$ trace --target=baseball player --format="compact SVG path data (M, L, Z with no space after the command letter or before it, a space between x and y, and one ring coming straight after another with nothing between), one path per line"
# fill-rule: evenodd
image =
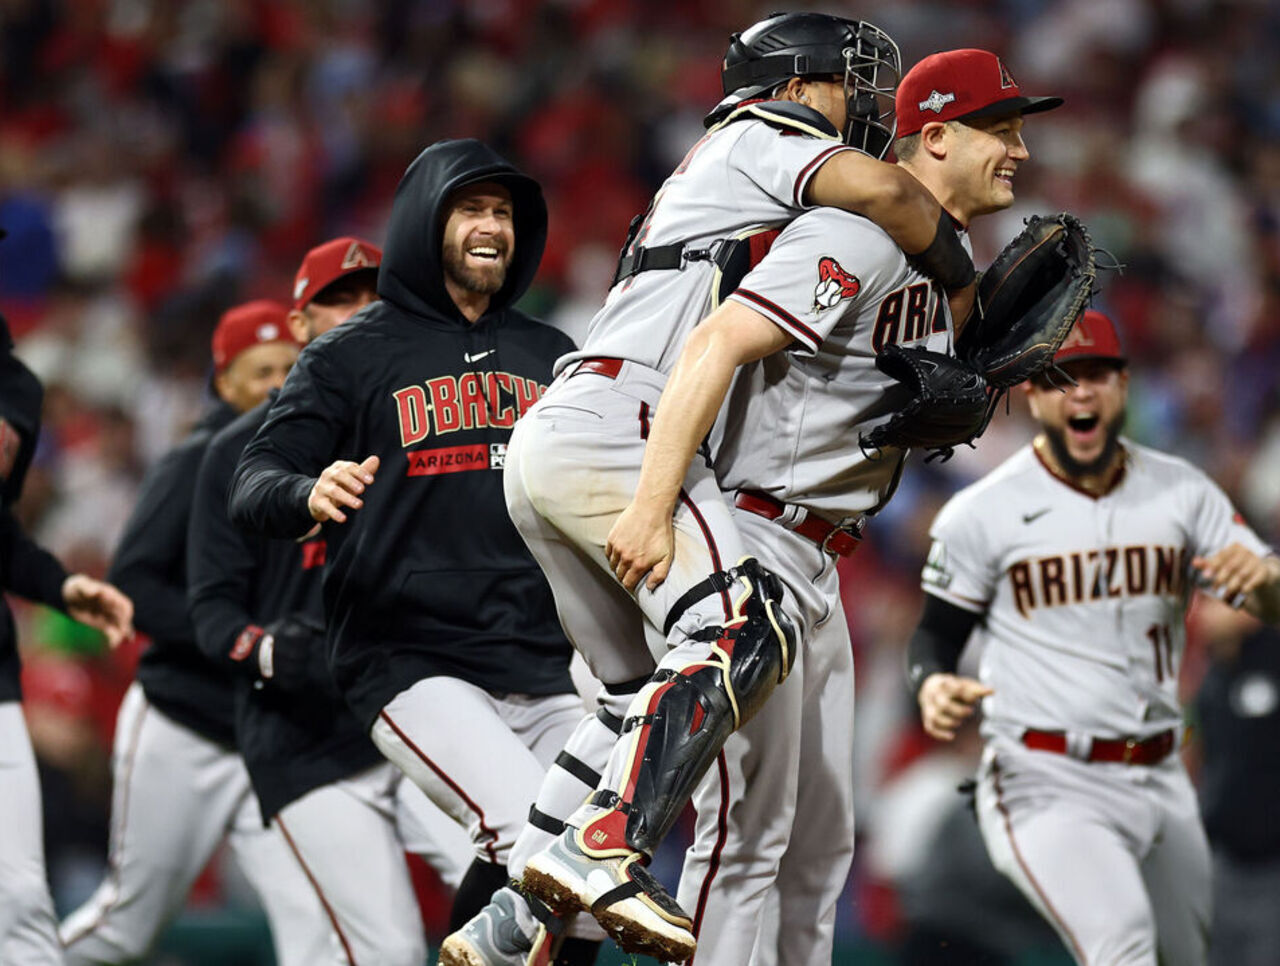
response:
M1178 754L1182 726L1176 684L1185 641L1184 617L1197 585L1272 623L1280 621L1280 563L1205 473L1183 460L1151 450L1121 436L1129 379L1117 327L1107 315L1089 310L1055 358L1073 382L1034 379L1025 391L1039 431L1031 443L947 503L932 524L932 548L922 576L926 605L909 647L909 670L927 732L948 741L981 700L986 747L979 773L976 812L993 865L1012 880L1050 923L1079 964L1198 966L1205 963L1210 901L1210 859L1193 789ZM956 675L957 660L970 637L982 648L978 680Z
M87 902L63 921L60 931L69 964L129 963L145 956L169 921L181 910L191 884L224 838L268 911L278 958L287 963L307 962L306 925L321 914L278 833L265 829L234 739L232 690L229 677L199 653L187 607L187 525L200 458L214 432L282 384L299 351L285 324L286 309L277 303L256 300L224 312L213 335L214 389L221 402L202 419L190 436L167 454L147 473L109 575L137 600L139 627L153 638L118 713L113 760L113 800L107 876Z
M7 322L0 315L0 592L0 728L0 919L0 962L44 966L63 963L45 869L39 779L21 705L20 671L15 624L3 594L10 593L55 608L104 633L113 648L133 634L131 601L111 584L80 574L68 574L59 561L28 537L11 510L21 491L39 436L43 388L35 375L15 356Z
M320 534L297 541L274 540L235 529L225 509L229 482L241 452L265 419L270 402L264 402L219 431L207 446L198 474L187 540L189 595L198 644L208 657L226 667L237 683L236 738L264 817L282 837L328 922L315 923L315 936L329 939L327 956L315 961L420 965L426 958L426 942L403 852L424 850L455 886L470 858L467 837L379 754L333 684L324 646L321 580L327 547ZM286 321L292 333L303 344L344 322L376 298L375 281L382 252L367 242L347 236L311 249L297 272L294 303ZM432 842L412 840L422 813L439 815L445 835L443 865Z
M517 427L507 469L508 503L517 525L554 585L564 627L605 686L606 716L585 723L566 748L567 761L597 765L554 769L515 855L513 875L542 843L563 829L562 816L549 810L549 799L564 785L585 794L613 739L631 697L647 680L652 659L644 641L646 620L660 638L669 630L684 640L729 619L728 571L742 554L710 473L689 500L711 511L682 513L678 530L705 549L685 556L695 564L655 594L640 594L641 613L610 572L603 550L608 527L633 491L649 417L686 333L707 311L722 273L749 259L763 236L747 242L734 238L755 228L782 226L811 203L841 204L890 223L903 213L869 203L885 196L877 186L900 180L921 188L908 173L851 150L837 138L884 152L892 129L877 103L897 82L899 59L894 42L872 25L819 14L787 14L769 18L732 39L723 74L726 98L707 119L710 128L664 185L625 245L612 292L590 329L585 348L558 363L561 376L549 400L534 409L544 429L527 442ZM450 937L442 951L445 962L510 961L518 950L496 948L486 937L500 933L490 922L475 922L469 934ZM537 928L517 896L508 893L485 911L489 920L517 914L520 932L532 940ZM722 591L692 602L681 598L708 576L700 563L710 546ZM956 235L950 219L926 190L937 254ZM536 473L554 492L542 492L542 482L522 478L520 452L537 453ZM671 900L640 871L646 896L664 905ZM936 276L949 277L948 264L929 264ZM957 244L957 262L969 263L968 254ZM571 484L576 479L591 487L581 494Z
M952 325L929 280L910 267L890 238L870 224L833 209L818 209L793 221L725 303L691 333L665 390L650 432L635 498L613 526L605 552L624 587L658 587L687 549L672 533L672 511L689 487L688 467L715 419L737 368L764 359L738 377L710 455L720 484L733 499L736 524L746 545L791 592L781 608L795 629L799 648L789 681L721 757L717 775L697 790L698 838L686 861L679 899L700 921L698 963L745 963L751 959L766 890L786 855L791 877L808 877L821 902L804 917L782 884L783 926L776 954L780 962L830 962L832 914L852 856L852 665L835 572L835 556L852 551L864 520L885 505L897 485L906 451L857 444L904 401L901 388L875 366L876 356L896 345L944 356L952 349ZM1056 107L1060 98L1024 98L994 53L965 49L927 57L904 77L897 94L899 162L936 195L961 226L1011 204L1013 174L1028 154L1021 137L1023 115ZM567 834L526 867L571 888L591 838ZM615 747L603 788L631 770L625 741ZM936 113L920 105L933 89L952 93L953 111ZM569 823L590 830L603 822L599 815L584 807ZM761 671L745 664L729 695L741 703L749 674Z
M474 139L434 143L410 165L396 192L378 282L381 301L365 309L359 325L341 326L311 342L240 463L232 498L232 516L268 535L300 537L320 522L327 549L324 597L335 681L379 749L470 833L477 858L459 890L455 912L464 923L506 879L506 859L546 769L583 713L568 673L570 648L557 621L550 589L511 523L501 497L501 471L512 426L543 392L555 358L573 347L566 337L511 307L535 277L546 236L546 209L538 185Z

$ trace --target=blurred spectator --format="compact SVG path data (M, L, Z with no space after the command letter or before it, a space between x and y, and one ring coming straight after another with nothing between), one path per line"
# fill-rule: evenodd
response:
M607 285L630 216L642 210L720 95L716 65L728 35L774 8L760 0L689 4L666 0L494 0L485 3L327 0L94 0L8 0L0 33L0 228L0 302L25 357L51 382L44 435L18 511L24 522L100 572L133 498L140 473L186 433L207 397L206 351L213 321L230 304L282 291L304 250L323 238L346 233L381 240L392 193L405 165L430 141L453 135L483 138L544 181L552 212L547 257L526 304L578 338ZM1124 270L1102 272L1099 305L1128 320L1134 384L1127 431L1137 440L1192 458L1220 481L1265 539L1280 540L1280 62L1280 5L1255 0L866 0L856 12L892 32L908 64L942 47L981 46L1004 52L1016 78L1066 92L1061 125L1028 135L1035 163L1018 172L1019 207L972 233L978 263L985 264L1033 211L1073 210ZM911 709L895 688L903 636L893 626L918 604L919 533L940 500L1000 462L1026 436L1025 407L1015 398L978 445L943 465L916 463L845 574L850 599L885 601L884 608L853 608L858 667L858 795L863 814L873 806Z
M1199 725L1200 794L1205 825L1214 853L1214 922L1210 954L1213 966L1272 966L1280 956L1280 922L1273 912L1280 907L1280 824L1275 821L1274 804L1280 794L1280 630L1258 626L1232 615L1219 622L1211 647L1211 662L1194 705Z

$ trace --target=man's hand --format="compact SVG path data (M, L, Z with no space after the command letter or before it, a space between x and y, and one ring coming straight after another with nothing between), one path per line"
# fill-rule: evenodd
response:
M109 646L114 649L134 635L132 620L134 608L131 600L113 585L81 574L72 574L66 578L62 585L62 597L68 613L75 620L101 631L107 638Z
M308 509L313 519L321 522L332 521L339 523L346 523L347 515L343 508L358 509L364 505L360 496L368 485L372 484L381 461L375 454L358 463L342 460L336 461L325 469L315 483L308 497Z
M993 693L992 689L974 679L951 674L935 673L926 678L918 693L922 724L929 735L939 740L950 741L955 737L956 730L971 716L979 700Z
M1276 586L1280 581L1280 562L1274 557L1260 557L1239 543L1233 543L1209 556L1193 558L1192 564L1200 573L1202 582L1233 607L1245 606L1250 612L1266 620L1274 620Z
M611 529L606 542L605 550L616 577L628 591L634 592L645 574L649 575L646 585L650 591L654 590L667 578L674 552L674 540L671 510L657 511L644 505L633 502L624 510Z

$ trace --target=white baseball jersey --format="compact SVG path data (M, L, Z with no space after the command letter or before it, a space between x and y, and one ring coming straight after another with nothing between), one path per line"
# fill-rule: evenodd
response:
M702 248L752 226L782 226L806 208L803 198L810 179L827 159L849 148L839 141L780 129L757 119L736 120L707 134L693 146L656 195L634 242L649 248L682 242L689 248ZM682 270L647 270L614 286L601 310L593 317L582 349L558 360L557 373L573 360L595 356L623 358L669 373L688 333L709 312L711 290L717 269L709 260L687 262Z
M1104 736L1149 736L1179 724L1181 715L1177 699L1177 674L1185 641L1184 615L1194 586L1193 556L1211 554L1236 541L1261 556L1271 551L1234 511L1226 495L1205 474L1186 461L1126 441L1122 478L1108 493L1096 498L1054 475L1028 445L986 477L955 495L937 516L932 532L934 543L922 577L924 589L964 609L986 613L974 636L983 647L979 676L996 691L984 701L984 733L1018 735L1027 727Z
M947 353L953 341L948 307L930 279L910 267L895 242L873 222L837 209L822 208L804 214L782 231L766 258L748 274L732 297L766 316L796 339L791 350L747 369L735 383L714 459L721 484L727 491L743 488L765 491L782 502L801 505L835 522L874 510L891 494L905 451L863 451L857 440L909 398L905 389L874 366L876 354L892 343Z

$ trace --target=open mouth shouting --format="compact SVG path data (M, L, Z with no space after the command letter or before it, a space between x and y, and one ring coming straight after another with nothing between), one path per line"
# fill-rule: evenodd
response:
M1104 428L1098 413L1091 411L1082 411L1068 416L1066 423L1066 434L1074 449L1088 451L1093 449L1102 442L1104 435Z

